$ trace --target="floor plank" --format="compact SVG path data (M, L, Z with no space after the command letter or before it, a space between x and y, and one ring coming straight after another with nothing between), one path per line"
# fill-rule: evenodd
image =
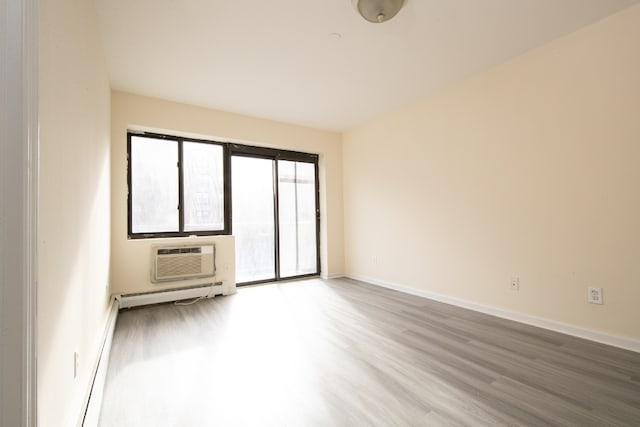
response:
M104 427L121 426L478 426L514 425L531 426L640 426L640 354L549 331L347 279L311 280L242 288L236 295L201 301L188 307L169 304L121 311L116 327L106 383L100 425Z

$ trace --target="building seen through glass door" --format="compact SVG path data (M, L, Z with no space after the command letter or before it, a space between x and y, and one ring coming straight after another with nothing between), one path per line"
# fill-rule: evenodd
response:
M292 159L286 158L287 152L256 148L254 152L246 149L232 153L231 160L232 226L236 250L236 283L244 284L319 274L318 234L319 228L317 156L294 153ZM295 154L306 157L302 160L295 159Z

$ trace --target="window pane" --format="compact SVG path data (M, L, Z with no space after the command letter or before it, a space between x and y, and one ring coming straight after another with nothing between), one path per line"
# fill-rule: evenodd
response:
M221 145L193 142L183 142L183 166L184 188L184 231L218 231L224 229L224 202L223 169L223 149Z
M178 143L174 141L131 136L131 167L132 233L175 232L179 230L178 209Z
M268 159L232 156L232 199L233 233L235 237L236 257L236 281L242 283L275 278L275 242L273 172L273 161Z
M317 273L317 251L315 177L315 165L311 163L288 161L278 161L279 215L279 235L280 277L287 277Z

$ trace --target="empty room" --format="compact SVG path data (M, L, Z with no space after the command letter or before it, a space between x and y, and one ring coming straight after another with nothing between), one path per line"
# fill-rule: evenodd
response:
M2 335L0 426L640 426L640 135L640 0L154 0L0 0L2 4L2 283L0 327Z

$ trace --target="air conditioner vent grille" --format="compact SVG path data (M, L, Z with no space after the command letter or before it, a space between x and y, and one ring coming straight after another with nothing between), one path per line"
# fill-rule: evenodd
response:
M188 275L201 274L201 256L192 256L190 257L163 257L158 259L157 266L157 273L159 277L172 277Z
M202 249L201 247L181 247L177 248L161 248L157 250L157 254L160 255L181 254L188 253L201 253Z
M151 282L159 282L206 277L212 277L215 273L215 247L212 243L208 245L176 247L157 247L152 250L152 261L153 265Z

